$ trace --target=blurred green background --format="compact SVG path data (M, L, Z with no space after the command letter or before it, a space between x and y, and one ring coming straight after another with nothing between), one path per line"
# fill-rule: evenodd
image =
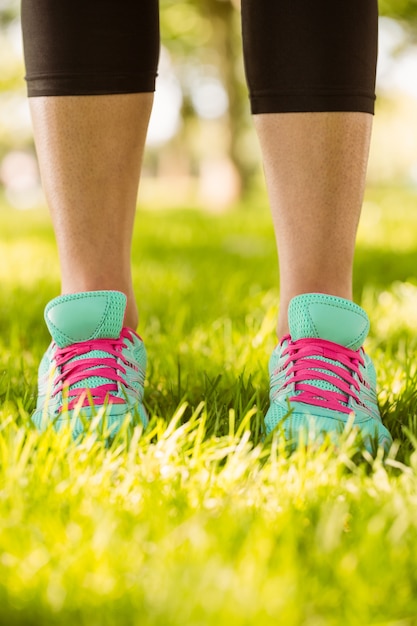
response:
M161 0L162 50L154 111L150 127L140 198L143 205L159 207L193 205L219 211L233 204L252 188L262 184L260 153L250 119L241 48L239 0ZM378 97L369 173L369 185L395 184L417 186L417 0L380 0L380 51L377 87ZM8 203L20 210L43 205L34 151L25 87L18 0L0 0L0 181Z

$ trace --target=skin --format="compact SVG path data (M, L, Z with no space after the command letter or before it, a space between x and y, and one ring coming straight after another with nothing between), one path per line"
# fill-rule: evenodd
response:
M352 112L332 112L328 113L294 113L257 115L254 119L263 154L265 172L279 256L280 276L280 310L278 324L278 337L288 334L288 304L293 297L302 293L317 292L352 299L352 275L355 241L364 192L373 117L369 114Z
M35 139L43 183L53 221L61 265L63 294L102 289L114 289L124 292L128 299L125 324L135 329L139 319L133 291L130 258L133 227L140 173L146 135L153 99L153 93L94 96L39 97L30 99ZM363 198L372 125L372 115L353 112L258 114L254 119L263 154L265 172L279 256L280 274L280 311L278 323L278 337L288 334L287 307L291 298L302 293L320 292L352 299L352 269L356 234Z
M133 227L142 159L147 129L153 101L153 94L124 94L122 95L43 97L29 98L36 146L43 184L54 225L61 267L62 294L96 290L118 290L124 292L128 299L124 325L137 328L138 312L133 291L130 260Z

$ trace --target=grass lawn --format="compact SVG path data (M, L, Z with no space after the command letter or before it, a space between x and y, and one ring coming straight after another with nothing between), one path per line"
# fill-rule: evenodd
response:
M283 440L261 441L263 415L268 403L267 361L274 346L278 296L276 251L266 200L262 194L243 207L222 217L192 211L138 211L134 244L134 278L141 316L139 331L145 341L150 361L145 400L152 419L147 432L121 433L109 448L93 431L76 445L67 432L39 435L29 424L36 397L36 369L49 338L42 320L45 303L59 293L58 259L46 212L23 213L0 207L0 625L158 626L347 625L411 626L417 623L417 225L417 192L394 189L368 191L358 242L356 261L355 300L369 312L372 328L367 347L378 369L381 412L396 441L388 460L373 459L358 450L353 433L347 433L339 448L301 449L289 457Z

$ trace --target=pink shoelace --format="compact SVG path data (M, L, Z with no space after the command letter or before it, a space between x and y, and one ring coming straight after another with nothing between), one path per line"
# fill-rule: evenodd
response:
M349 414L353 410L347 406L351 397L356 403L362 404L356 392L360 390L359 382L366 384L358 366L365 364L360 350L355 351L323 339L302 339L292 342L290 336L285 336L281 343L288 341L288 345L284 350L283 355L289 355L282 369L286 369L291 363L287 373L287 378L284 387L294 383L298 394L290 398L290 400L317 406ZM324 381L329 383L338 390L323 389L315 385L313 381ZM332 362L323 361L316 357L321 357L332 360Z
M130 339L132 331L124 327L119 339L95 339L70 345L64 348L57 348L55 359L57 368L61 371L56 381L55 395L61 392L68 393L68 410L74 409L83 395L81 406L91 406L91 401L96 405L103 405L106 401L110 401L114 404L126 404L126 400L113 394L118 392L118 382L122 383L126 387L131 387L122 375L126 374L126 369L122 364L135 368L133 364L127 361L121 350L126 347L125 340ZM71 388L74 384L86 380L92 377L100 377L112 381L93 388L83 387ZM109 357L89 357L88 354L97 350L107 353ZM74 360L75 357L81 357L86 354L85 358Z

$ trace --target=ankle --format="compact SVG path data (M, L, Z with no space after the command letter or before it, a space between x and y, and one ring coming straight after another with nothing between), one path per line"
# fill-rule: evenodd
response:
M132 307L128 301L128 304L124 319L124 326L125 326L134 330L136 330L137 326L138 326L139 318L137 308L135 302L133 306Z

